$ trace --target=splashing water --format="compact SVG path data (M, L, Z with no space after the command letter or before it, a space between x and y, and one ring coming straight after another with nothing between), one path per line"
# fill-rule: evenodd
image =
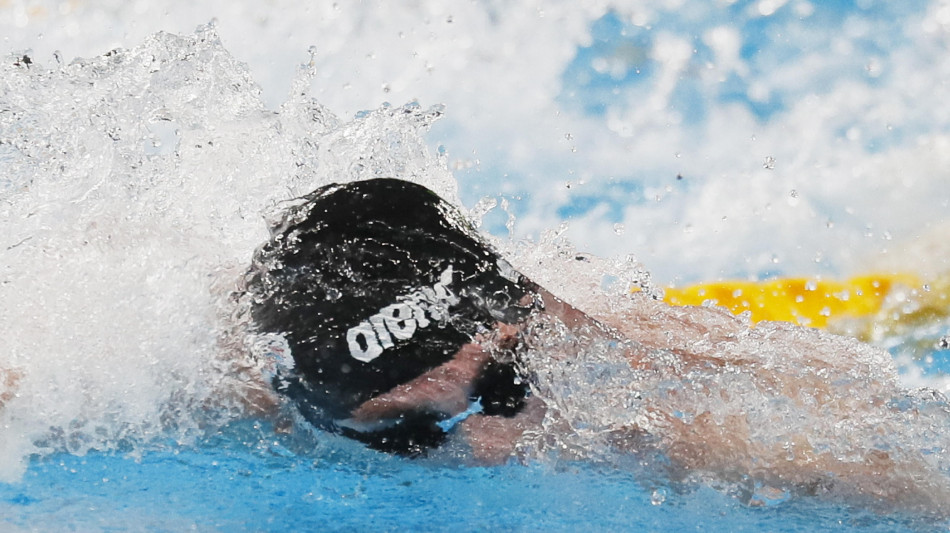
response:
M204 428L235 417L237 408L222 391L239 386L242 371L236 358L225 356L230 309L226 297L256 247L267 236L262 214L322 184L383 175L418 181L454 200L456 187L439 160L428 155L419 134L442 112L412 104L399 108L385 106L344 124L299 89L311 74L305 66L291 98L276 113L267 110L245 68L224 49L210 26L188 37L159 33L135 48L52 68L6 58L0 68L0 158L6 171L0 185L0 255L0 368L14 369L18 390L0 414L4 429L0 439L0 479L16 479L30 454L61 450L81 454L93 449L133 450L169 437L186 443Z
M652 479L660 472L669 479L714 485L752 505L766 505L805 493L886 509L905 509L942 516L950 496L950 404L941 393L926 387L910 390L901 387L891 354L849 338L779 322L766 322L753 327L748 318L714 308L675 308L661 303L663 291L653 284L649 273L631 256L610 260L579 252L564 238L565 226L545 234L538 243L495 242L520 270L618 332L614 338L597 331L572 332L556 319L533 324L523 357L525 370L534 378L534 391L549 408L542 430L523 441L520 452L534 458L577 457L630 467L631 457L637 458L640 477Z
M309 95L312 65L302 66L287 101L275 112L268 110L246 67L233 59L208 26L190 36L154 35L135 48L52 68L7 57L0 66L0 159L6 171L0 181L0 368L11 369L14 392L0 411L0 480L17 479L31 454L116 450L141 453L170 439L187 444L208 430L243 416L242 386L255 363L232 351L236 310L228 298L254 250L266 237L264 218L279 212L283 204L327 182L389 176L420 182L458 204L456 186L443 157L430 154L420 136L442 113L441 108L383 106L344 122ZM556 323L540 324L525 362L537 381L536 392L551 408L544 432L525 442L525 452L539 458L552 449L602 461L657 452L680 465L666 475L696 481L731 484L748 493L750 502L805 486L812 492L903 503L933 512L949 499L947 403L937 394L901 392L888 355L844 338L778 325L756 327L711 309L702 311L693 340L704 355L695 361L645 342L569 334ZM495 242L523 272L616 329L638 339L650 339L650 326L683 319L682 311L661 306L648 272L631 256L614 261L578 253L555 230L536 243ZM629 353L643 355L642 365L628 363ZM491 209L488 202L473 210L477 218Z

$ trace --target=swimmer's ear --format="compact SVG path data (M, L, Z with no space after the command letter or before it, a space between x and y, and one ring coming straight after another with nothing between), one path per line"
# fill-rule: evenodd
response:
M516 349L521 342L525 323L511 324L503 322L497 322L495 327L490 334L484 336L480 343L486 346L486 341L495 348L504 352L511 352Z

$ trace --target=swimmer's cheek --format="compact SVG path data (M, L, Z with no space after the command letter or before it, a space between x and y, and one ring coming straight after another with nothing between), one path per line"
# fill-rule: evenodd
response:
M488 416L479 414L471 416L459 423L457 430L466 441L471 451L473 460L482 465L494 465L503 464L514 455L519 442L526 431L540 428L545 414L544 404L536 398L527 398L525 409L514 417Z
M233 405L242 409L246 415L258 417L271 417L277 415L280 410L281 401L275 390L259 371L252 366L235 362L229 372L217 384L221 392L226 396L226 405ZM213 409L215 405L207 405Z
M267 388L250 386L244 394L240 397L247 413L253 416L270 417L279 413L280 400L272 390Z

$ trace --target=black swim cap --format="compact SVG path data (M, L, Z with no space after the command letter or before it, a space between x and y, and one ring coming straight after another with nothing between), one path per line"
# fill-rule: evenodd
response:
M290 210L256 254L247 280L256 331L283 335L294 359L294 369L275 378L277 389L293 398L306 418L319 427L336 430L387 451L414 454L441 443L445 433L436 423L446 416L441 413L416 413L405 416L396 426L367 434L339 427L333 421L346 419L357 406L446 362L478 332L492 328L497 321L513 323L525 318L531 307L521 303L531 286L486 244L455 208L421 185L393 179L378 179L324 187L305 197L304 202ZM476 385L476 394L489 400L485 410L507 415L515 413L528 390L516 377L511 363L492 362Z

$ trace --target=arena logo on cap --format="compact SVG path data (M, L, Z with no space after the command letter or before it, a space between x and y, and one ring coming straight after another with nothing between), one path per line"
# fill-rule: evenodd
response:
M459 299L448 287L452 282L453 269L450 265L440 276L440 280L431 287L426 287L404 296L397 298L397 303L385 307L377 313L348 330L346 337L350 353L353 358L363 362L370 362L382 354L384 350L394 347L397 340L406 340L412 337L418 329L427 327L434 321L443 321L447 319L449 306L458 303Z

